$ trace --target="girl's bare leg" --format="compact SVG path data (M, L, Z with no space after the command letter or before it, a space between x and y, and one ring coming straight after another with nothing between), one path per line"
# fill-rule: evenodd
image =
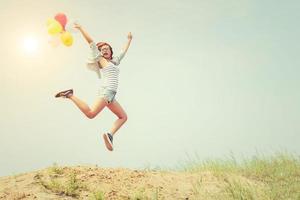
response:
M85 102L84 102L77 97L73 95L69 97L75 104L87 117L91 119L95 117L98 113L102 111L105 106L107 106L107 102L102 98L97 99L91 109Z
M110 131L110 132L113 136L117 131L127 120L127 115L119 103L116 100L106 106L119 118L113 123L113 125Z

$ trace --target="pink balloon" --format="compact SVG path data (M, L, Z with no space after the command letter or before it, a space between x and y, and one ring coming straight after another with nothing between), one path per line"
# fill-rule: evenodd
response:
M65 14L63 13L59 13L57 14L56 14L54 18L56 19L54 20L57 20L62 26L65 31L65 27L67 22L67 18Z
M58 47L60 43L60 35L56 35L58 36L53 36L48 39L48 43L53 47Z

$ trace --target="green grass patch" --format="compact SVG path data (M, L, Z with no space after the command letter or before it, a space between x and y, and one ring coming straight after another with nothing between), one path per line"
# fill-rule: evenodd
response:
M89 195L89 200L104 200L104 193L101 191L96 191L92 193Z
M202 162L198 159L194 159L188 162L184 165L183 170L187 172L199 174L200 177L198 183L193 187L193 192L197 199L214 199L227 200L231 199L246 200L289 200L296 200L300 199L300 161L299 156L283 153L278 153L271 156L260 155L238 162L233 157L226 160L207 160ZM211 190L206 186L207 182L203 181L201 174L206 172L210 172L214 177L216 179L214 184L215 188Z
M71 196L72 197L77 197L80 195L80 191L82 190L86 190L87 189L85 185L79 180L77 179L75 170L68 174L65 174L67 178L53 176L53 174L48 174L49 177L47 179L44 175L38 174L35 177L35 178L39 184L43 186L46 189L59 195Z

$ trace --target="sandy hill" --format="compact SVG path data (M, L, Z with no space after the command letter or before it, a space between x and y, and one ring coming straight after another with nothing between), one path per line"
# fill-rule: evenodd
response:
M234 160L214 161L192 164L179 171L163 170L134 170L119 168L103 168L92 166L60 167L56 165L45 169L13 176L0 177L0 200L5 199L11 200L18 199L24 200L31 199L40 199L44 200L53 199L124 200L216 200L300 200L300 156L277 155L270 158L261 158L255 157L242 163L238 163Z
M105 169L97 167L77 166L79 167L55 167L57 166L29 173L22 174L11 177L4 177L0 178L0 199L88 199L174 199L192 199L193 195L193 187L197 182L199 177L209 177L204 172L202 175L182 172L176 172L145 170L140 171L127 169Z

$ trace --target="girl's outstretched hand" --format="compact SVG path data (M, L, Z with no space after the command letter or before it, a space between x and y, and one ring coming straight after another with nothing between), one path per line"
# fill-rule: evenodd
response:
M132 36L131 32L129 32L127 37L128 37L129 40L132 40Z
M75 22L74 24L74 28L80 29L81 27L81 25L79 23Z

